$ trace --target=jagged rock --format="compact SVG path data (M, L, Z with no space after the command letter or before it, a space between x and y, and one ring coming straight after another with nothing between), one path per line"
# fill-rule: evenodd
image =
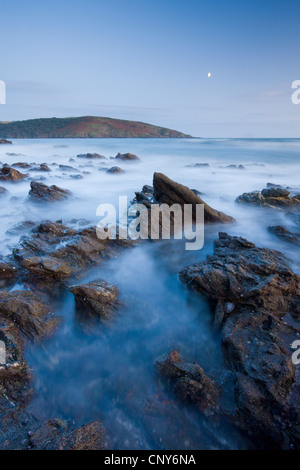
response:
M86 284L78 285L69 287L70 292L74 293L77 308L83 321L90 319L96 319L104 322L110 320L114 315L120 304L118 301L119 290L116 286L109 284L103 280L99 280Z
M298 245L300 245L300 233L295 233L291 232L284 227L282 226L269 226L268 229L271 233L275 235L285 241L291 243Z
M88 153L86 154L81 154L77 155L77 158L94 159L107 159L106 157L101 155L97 153Z
M293 387L296 381L295 368L291 359L292 352L290 345L299 333L300 305L299 291L300 279L289 267L286 259L280 252L258 247L244 239L220 233L220 238L216 241L214 254L201 263L183 269L180 273L181 280L210 299L216 318L216 323L222 327L222 336L227 358L235 374L236 384L235 392L237 408L237 412L233 419L266 445L275 448L287 448L299 439L299 411L296 404L299 384ZM295 319L292 327L284 321L284 317L290 315ZM227 303L232 304L230 309L226 308Z
M107 170L107 173L116 174L120 174L125 173L124 170L119 167L115 166Z
M193 364L185 363L177 351L173 351L169 354L165 354L156 360L155 365L160 374L168 380L177 395L183 400L187 400L193 403L203 412L208 415L214 413L218 408L218 403L221 393L219 389L211 379L205 374L203 370L198 364L194 363Z
M69 191L58 187L54 185L50 187L42 183L37 182L32 180L31 184L31 188L29 192L28 200L32 202L36 202L41 203L61 201L65 200L71 197L72 193Z
M122 248L133 246L132 240L127 240L111 239L101 240L97 237L96 228L89 228L77 230L58 223L46 221L33 230L32 234L21 241L20 247L14 250L14 255L19 264L33 275L45 280L62 280L81 273L87 268L99 264L103 260L115 256Z
M16 267L13 263L5 261L0 259L0 288L6 287L12 285L17 281L18 277L18 272Z
M290 192L283 188L274 185L265 189L260 192L256 191L249 193L245 193L237 198L236 202L240 204L248 204L260 207L268 207L272 208L276 207L281 208L292 208L300 205L300 195L297 195L290 197Z
M118 153L116 157L114 158L124 161L136 161L141 159L139 157L135 155L130 153L126 153L124 154Z
M1 181L12 182L16 182L22 180L27 177L27 175L21 173L17 170L8 166L3 166L1 170L0 171L0 179Z
M103 425L98 421L94 421L83 426L76 428L69 422L56 419L52 419L43 422L39 428L32 432L29 438L29 447L35 450L103 450L105 447L105 435Z
M161 173L154 173L153 182L155 200L160 203L165 203L171 206L173 204L177 203L184 207L184 204L193 204L193 215L195 221L196 215L196 204L204 204L204 215L205 223L231 223L235 221L233 218L212 208L208 205L188 187L175 182L163 174Z

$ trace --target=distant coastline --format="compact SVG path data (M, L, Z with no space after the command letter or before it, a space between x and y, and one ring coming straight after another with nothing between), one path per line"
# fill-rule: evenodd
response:
M175 130L157 126L142 122L116 119L104 117L85 116L83 117L55 118L46 118L7 122L0 122L0 138L13 139L57 138L192 138L192 136Z

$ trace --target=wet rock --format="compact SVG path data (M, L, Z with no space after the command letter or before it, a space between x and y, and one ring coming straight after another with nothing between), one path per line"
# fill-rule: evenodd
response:
M17 235L22 234L29 231L34 227L36 226L36 223L32 221L24 221L15 225L10 229L6 231L6 234L9 235Z
M115 166L107 170L107 173L116 174L121 174L125 173L124 170L119 167Z
M78 311L82 314L81 317L84 321L90 318L94 318L103 322L110 320L115 314L120 304L118 300L119 290L116 286L109 284L103 280L99 280L86 284L78 285L69 287L70 292L74 294Z
M165 203L171 206L173 204L178 204L183 208L185 204L193 204L193 215L195 221L196 219L196 204L204 204L204 215L205 223L231 223L235 221L233 218L223 213L212 208L207 204L189 188L181 184L175 182L163 174L161 173L154 173L153 181L154 193L154 197L156 201L162 204Z
M196 405L200 411L208 415L214 413L218 408L218 403L221 393L215 383L205 374L203 370L198 364L194 363L193 364L185 363L177 351L173 351L169 354L163 355L156 361L155 365L160 374L168 380L176 394L178 395L180 399L189 401Z
M44 203L62 201L67 199L71 197L72 193L69 191L58 187L54 185L50 187L42 183L37 182L32 180L31 184L31 188L29 192L28 200L32 202Z
M243 428L251 432L256 438L261 439L265 446L276 448L288 448L293 439L299 439L299 427L295 426L295 422L299 422L299 411L296 404L297 398L291 399L297 388L293 387L296 381L295 368L292 362L290 345L300 331L295 325L290 326L284 321L284 317L289 315L297 320L300 316L300 305L299 292L300 278L289 268L287 260L281 253L264 248L258 248L252 243L242 238L234 237L221 232L215 244L214 254L201 263L183 269L180 274L181 280L210 299L218 323L222 328L224 349L235 376L236 383L235 392L237 412L233 419ZM233 309L226 308L228 303L234 305Z
M22 180L28 176L25 174L20 173L19 171L8 166L3 166L1 170L0 171L0 181L11 182L16 182Z
M256 191L249 193L245 193L237 198L236 202L240 204L248 204L260 207L281 208L292 208L300 205L300 197L294 196L290 197L290 192L283 188L277 186L273 186L265 189L260 192Z
M57 419L52 419L43 422L41 426L33 432L31 434L29 438L30 447L36 450L103 450L105 447L105 435L103 425L98 421L94 421L83 426L77 428L72 424L70 422Z
M0 259L0 288L1 288L13 285L17 280L18 278L18 272L16 267L13 263L6 261Z
M124 154L118 153L116 157L114 158L116 159L124 161L137 161L141 159L139 157L135 155L130 153L126 153Z
M81 154L77 155L77 158L94 159L103 159L101 160L106 159L104 160L108 159L106 157L101 155L97 153L88 153L86 154Z
M25 162L18 162L16 163L15 163L11 165L12 167L17 168L27 169L31 168L31 165Z
M66 171L68 172L72 171L74 172L78 172L80 171L75 168L71 166L67 165L59 165L59 169L62 171Z
M12 144L12 141L7 140L2 138L1 140L0 138L0 144Z
M76 229L70 228L58 223L46 221L38 226L29 237L25 237L20 243L20 247L14 250L14 256L20 265L33 275L45 280L62 280L81 273L89 267L94 266L111 257L115 257L120 250L133 245L132 240L107 239L101 240L97 237L96 228Z
M268 229L271 233L275 235L279 238L287 242L292 243L296 245L300 245L300 233L297 233L291 232L284 227L282 226L269 226Z

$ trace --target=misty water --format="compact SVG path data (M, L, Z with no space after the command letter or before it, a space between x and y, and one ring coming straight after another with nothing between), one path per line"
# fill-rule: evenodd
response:
M254 444L223 418L216 421L202 415L193 408L179 402L157 375L153 363L160 355L177 349L185 361L199 363L208 374L224 386L223 407L232 407L231 392L233 386L230 373L224 373L220 330L214 329L212 314L206 299L186 289L178 280L178 272L185 266L202 260L213 251L213 242L220 230L247 238L258 245L282 251L289 259L292 268L300 274L300 258L299 249L276 238L266 230L269 225L283 225L292 231L300 231L299 227L282 211L265 210L237 205L234 201L239 194L265 188L268 182L290 187L292 192L299 192L300 156L300 140L294 139L173 139L71 139L45 139L41 140L15 140L13 146L0 146L0 159L2 163L47 163L52 172L28 170L30 177L50 185L55 184L73 192L74 198L66 203L42 206L29 204L26 200L30 184L28 180L17 183L1 183L10 193L0 199L0 253L7 256L19 241L20 235L14 235L9 231L21 221L61 220L66 224L73 219L85 219L89 225L97 223L96 210L99 204L110 203L117 205L119 196L128 196L128 204L145 183L151 185L154 171L162 172L171 178L201 192L201 196L209 205L234 217L237 223L229 226L211 226L206 228L204 249L197 251L186 251L183 241L142 242L134 249L125 250L120 256L86 272L82 282L103 279L119 286L122 306L118 315L109 326L100 326L87 336L77 327L74 296L66 291L55 307L63 321L55 336L45 343L31 347L27 352L27 359L34 373L35 396L29 408L37 419L58 418L70 419L81 425L97 418L104 423L109 449L232 449L251 448ZM141 162L123 162L80 159L77 154L96 152L109 158L121 153L130 152L140 156ZM105 171L116 164L125 170L125 174L109 174ZM193 168L186 166L195 163L209 163L208 167ZM225 168L230 165L243 165L245 169ZM60 169L59 165L72 166L71 170ZM12 289L23 289L19 284Z

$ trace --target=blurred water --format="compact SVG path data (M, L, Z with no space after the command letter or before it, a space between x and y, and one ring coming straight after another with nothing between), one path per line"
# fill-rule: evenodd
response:
M76 328L74 298L67 292L57 307L58 313L64 317L63 326L51 340L28 351L28 359L35 372L35 388L38 394L31 408L39 418L62 417L81 423L97 418L104 422L109 436L109 447L117 449L136 448L249 448L252 444L224 420L215 423L176 401L156 376L153 361L161 354L176 348L187 361L197 361L207 372L220 379L222 357L220 333L213 328L210 310L205 300L188 292L178 281L178 272L183 266L204 259L207 254L212 252L212 244L220 229L246 237L261 246L267 246L284 252L289 258L294 269L300 273L299 249L280 241L266 231L268 225L282 224L295 231L300 230L284 213L239 206L234 202L236 197L244 192L265 188L268 182L290 186L299 192L300 140L296 139L107 139L78 139L66 140L15 140L13 146L0 146L0 160L4 163L26 162L47 163L52 172L29 171L33 180L43 177L46 184L54 184L72 191L76 198L66 203L48 207L34 206L26 202L30 182L24 181L16 184L0 182L11 194L0 199L0 248L2 254L8 254L20 237L5 233L17 223L26 220L38 221L46 219L67 221L74 218L83 218L96 223L96 207L102 203L117 203L119 196L128 196L129 201L144 184L151 184L154 171L163 172L173 179L201 192L204 200L213 207L236 218L237 223L231 226L213 226L206 229L205 246L200 252L186 252L182 241L146 243L121 255L118 259L86 273L86 281L102 278L119 286L123 305L119 315L108 328L96 330L92 336L86 336ZM127 152L135 153L141 158L140 162L123 162L95 160L88 161L75 157L86 152L96 152L108 157ZM116 165L123 167L125 174L111 175L104 170ZM194 168L185 166L194 163L209 163L210 167ZM71 165L75 170L61 171L57 165ZM245 169L231 169L223 167L243 164ZM225 390L230 389L230 380L225 380ZM81 174L83 179L72 179L75 174ZM10 157L7 153L21 154Z

